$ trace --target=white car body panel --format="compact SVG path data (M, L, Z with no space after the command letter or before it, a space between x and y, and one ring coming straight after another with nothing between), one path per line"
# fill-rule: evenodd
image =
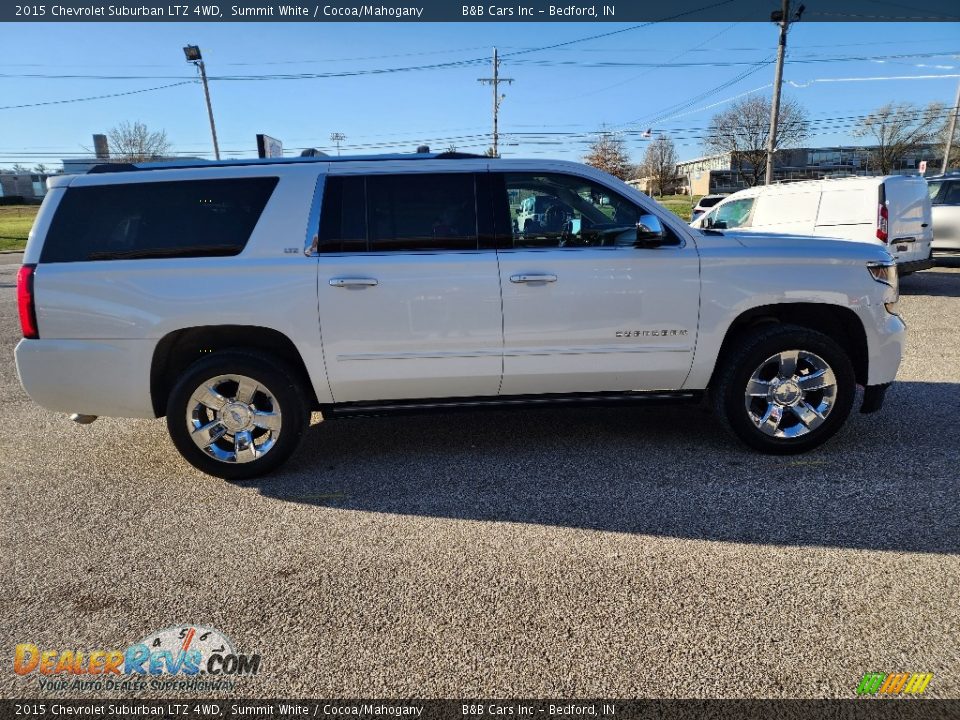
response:
M690 367L696 340L699 302L699 261L694 245L645 249L630 247L516 250L500 251L500 282L503 292L504 372L502 394L521 394L676 389L683 384ZM557 278L550 282L513 282L510 278L525 275L545 275Z
M502 371L502 317L496 252L482 252L410 253L321 255L318 286L320 326L323 330L326 365L333 399L337 402L390 399L497 395ZM329 281L360 279L377 280L377 286L335 287Z
M809 303L848 308L862 321L867 340L869 385L893 382L902 356L904 325L900 318L887 312L883 303L894 301L895 293L891 287L875 282L865 269L866 261L889 261L889 255L878 246L865 260L863 244L808 237L792 238L774 235L729 232L722 235L702 234L698 242L701 258L703 297L697 351L685 389L702 389L708 386L722 342L733 318L755 308L794 303ZM784 263L792 269L789 286L784 281ZM832 257L828 263L822 259L827 253ZM749 288L744 281L746 275L750 277ZM744 248L749 249L749 256L744 256Z

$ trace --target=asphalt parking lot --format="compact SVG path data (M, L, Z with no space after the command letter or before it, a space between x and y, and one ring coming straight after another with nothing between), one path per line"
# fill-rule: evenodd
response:
M0 597L0 687L5 698L43 695L35 678L12 673L13 646L25 642L60 649L123 648L157 629L194 622L219 628L242 650L262 654L261 673L239 681L233 695L260 697L851 697L864 672L933 672L928 697L960 697L960 267L942 267L903 279L901 308L910 329L908 351L882 413L855 417L829 445L804 457L776 458L753 454L727 437L708 413L688 407L518 411L316 422L299 454L271 480L233 485L202 475L179 459L162 422L104 419L83 428L32 404L18 384L11 352L19 336L14 289L17 256L0 256L0 415L2 438L0 553L4 591Z

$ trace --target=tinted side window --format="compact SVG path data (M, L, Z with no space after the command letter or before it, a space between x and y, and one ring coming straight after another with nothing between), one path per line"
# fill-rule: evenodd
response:
M320 227L318 248L319 252L362 252L367 250L366 197L366 179L362 176L327 176L325 185Z
M474 174L428 174L413 173L401 175L334 176L327 177L320 223L319 252L369 252L428 250L472 250L478 248L477 199Z
M507 173L503 175L512 233L512 248L631 246L636 242L636 230L640 212L637 206L608 188L583 178L561 174Z
M960 182L952 181L944 184L944 188L938 201L937 204L948 205L960 205Z
M371 251L388 250L457 250L478 249L475 188L473 174L412 174L397 176L368 176L367 181L369 247Z
M69 188L57 209L41 253L41 262L69 262L97 260L178 257L229 256L242 252L278 181L276 177L140 183Z

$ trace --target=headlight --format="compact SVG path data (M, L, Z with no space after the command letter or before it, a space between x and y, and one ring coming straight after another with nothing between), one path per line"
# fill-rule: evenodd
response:
M895 263L891 262L869 262L867 266L868 271L874 280L888 285L892 290L892 297L888 297L884 303L886 308L889 312L894 313L894 307L899 298L899 281L897 268Z

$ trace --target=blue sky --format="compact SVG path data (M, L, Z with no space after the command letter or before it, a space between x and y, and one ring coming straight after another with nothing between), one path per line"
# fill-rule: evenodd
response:
M503 155L581 158L592 133L602 129L662 132L674 138L682 160L703 154L700 137L711 116L735 97L753 92L769 94L774 65L754 66L775 54L777 28L769 23L675 23L640 27L610 23L395 23L229 23L51 23L0 25L5 60L0 72L0 107L136 91L196 79L195 70L183 60L182 45L200 44L210 76L323 73L394 69L488 58L495 45L502 55L501 75L514 79L500 108ZM437 151L454 145L461 151L482 152L490 143L492 91L476 79L490 75L490 62L481 64L332 78L211 81L211 90L221 146L227 156L256 156L255 134L261 131L282 139L287 149L313 146L329 150L331 132L345 133L344 153L410 151L424 141ZM888 101L953 103L960 71L960 23L802 23L791 27L784 93L805 105L816 130L808 145L857 144L849 133L859 117ZM129 119L167 132L176 152L213 156L201 86L190 84L112 98L0 110L0 165L56 163L59 158L81 155L92 145L91 136ZM633 161L640 161L646 142L637 134L626 136ZM551 49L531 50L620 30L624 32ZM11 76L28 75L138 76L124 79Z

